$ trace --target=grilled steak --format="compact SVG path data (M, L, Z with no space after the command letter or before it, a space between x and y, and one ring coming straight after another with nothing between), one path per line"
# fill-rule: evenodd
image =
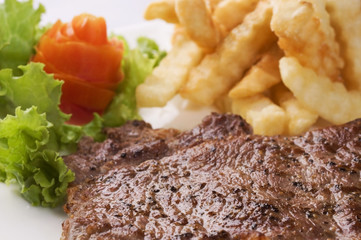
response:
M63 223L63 239L361 239L361 120L356 120L344 125L315 130L298 137L268 137L252 135L250 127L239 117L231 115L221 115L213 114L205 119L201 125L190 131L182 133L174 130L152 130L149 125L142 122L132 122L121 128L106 130L110 138L103 143L94 143L86 138L80 145L80 152L66 158L66 162L80 176L69 190L68 201L64 208L70 217ZM86 174L77 172L84 168ZM89 170L89 166L93 166L95 170Z
M101 143L94 142L90 137L84 137L78 145L78 150L76 154L64 157L65 164L76 173L76 179L73 185L92 178L100 173L104 173L116 165L136 165L149 159L153 159L157 160L161 158L172 154L179 149L193 146L203 142L209 139L222 139L231 136L236 136L253 133L251 127L242 119L237 116L213 114L204 119L200 125L189 131L181 133L177 130L173 129L152 129L151 126L143 121L131 121L119 128L115 128L105 129L107 139Z

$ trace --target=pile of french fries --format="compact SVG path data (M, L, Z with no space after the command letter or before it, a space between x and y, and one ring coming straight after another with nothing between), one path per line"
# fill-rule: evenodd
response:
M136 95L139 107L150 107L163 106L178 93L185 98L200 104L217 106L222 112L232 112L240 115L253 127L255 134L272 135L298 135L313 127L321 120L333 124L341 124L361 117L361 0L349 0L345 1L335 0L160 0L149 4L144 17L149 20L158 19L174 24L175 29L172 41L173 46L166 57L147 79L137 88Z

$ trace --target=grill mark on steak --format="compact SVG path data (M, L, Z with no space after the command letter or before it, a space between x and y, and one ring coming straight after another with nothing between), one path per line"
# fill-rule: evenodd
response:
M144 162L134 161L127 164L116 164L102 173L73 185L68 192L68 202L65 208L70 217L63 223L63 239L70 239L260 239L361 239L361 120L357 120L342 126L332 127L311 131L300 137L268 137L252 135L249 126L241 118L231 115L221 115L213 114L204 120L202 124L194 129L184 133L171 133L169 139L163 138L168 150L152 160L151 155ZM139 144L150 145L156 137L144 136L145 141ZM117 139L127 139L128 135L120 128L111 131L120 131L123 137ZM129 143L128 148L132 148L138 143ZM158 131L149 129L146 133L151 134ZM76 162L77 154L69 157ZM107 159L112 159L113 153L108 153ZM101 143L91 143L100 147ZM90 145L83 148L93 149ZM122 146L117 152L122 152Z

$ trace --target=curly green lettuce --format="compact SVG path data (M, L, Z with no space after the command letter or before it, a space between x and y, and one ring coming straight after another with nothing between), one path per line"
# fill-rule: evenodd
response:
M45 114L39 114L36 107L32 107L23 111L19 106L15 111L15 116L9 115L0 121L0 180L7 183L16 182L20 185L22 196L34 205L41 205L45 207L55 207L64 200L68 183L74 180L74 174L67 168L58 152L52 150L51 143L51 133L53 126L47 119Z
M40 31L44 31L39 28L40 17L45 11L44 7L40 4L38 8L34 10L32 0L27 1L5 0L3 4L0 4L0 69L9 68L13 70L15 75L21 74L20 70L16 67L20 65L24 65L27 63L34 52L34 47L38 40Z
M53 207L63 201L68 184L74 179L74 175L63 162L60 156L75 151L77 141L84 135L89 135L95 137L101 137L102 120L98 115L93 122L82 127L65 124L70 117L59 110L62 81L55 80L52 75L45 73L42 63L30 63L19 68L23 74L19 76L14 76L11 69L0 70L0 116L3 120L0 120L0 181L9 183L14 181L19 184L22 195L34 205L48 206Z

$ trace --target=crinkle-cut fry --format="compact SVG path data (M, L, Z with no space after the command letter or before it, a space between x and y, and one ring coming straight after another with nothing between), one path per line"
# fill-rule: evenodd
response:
M172 46L174 46L179 45L185 41L190 41L190 39L186 32L186 31L182 25L176 24L175 26L174 24L174 29L173 34L171 38L171 42Z
M217 7L217 5L223 1L225 0L205 0L206 5L208 10L212 13L214 12L214 11Z
M180 88L184 85L189 74L189 71L200 62L204 55L203 51L191 40L179 32L177 36L174 40L174 45L167 55L146 79L144 83L139 85L136 90L136 98L138 107L160 107L165 106L168 101L173 98Z
M287 115L288 119L288 125L287 129L286 134L291 135L298 135L303 133L310 129L310 127L314 125L318 119L318 115L314 111L307 108L302 105L286 87L282 84L278 84L278 85L272 88L272 95L278 105L284 109Z
M279 38L279 45L287 57L296 57L303 66L313 69L317 74L328 77L335 81L341 81L341 70L344 65L343 59L341 58L339 46L335 38L335 32L330 23L330 18L325 6L325 0L272 0L272 4L274 9L271 24L271 28Z
M146 11L145 9L144 18L147 20L161 19L169 23L179 23L178 18L175 11L175 0L161 0L150 3L149 6L148 4Z
M224 0L218 4L214 10L213 14L213 18L216 23L221 25L224 30L228 32L237 26L242 23L246 15L253 11L256 7L259 0Z
M331 23L335 30L337 38L339 41L343 58L345 62L345 66L342 72L346 86L350 89L354 89L361 90L361 17L361 0L349 0L345 1L335 0L326 0L326 6L331 18Z
M248 70L246 74L243 78L237 85L233 87L229 93L230 98L239 98L248 97L256 94L261 93L280 82L281 82L281 78L278 67L280 58L283 56L283 52L279 49L276 43L270 50L265 53L257 63Z
M176 12L180 23L185 29L190 38L198 44L202 48L212 51L217 45L221 39L221 34L217 27L213 22L211 14L208 9L204 0L176 0L175 5Z
M288 89L289 88L296 98L306 107L313 110L320 116L326 120L334 124L342 124L361 117L361 109L360 105L361 101L361 91L348 91L344 85L340 82L333 82L327 77L318 75L315 71L309 68L302 66L296 58L285 57L280 60L280 69L282 80Z
M232 104L232 112L240 115L251 125L255 134L267 135L268 136L277 135L285 133L287 126L287 116L285 112L282 108L275 104L268 98L261 94L258 94L251 97L237 99L233 99Z
M262 52L266 50L276 41L276 37L271 31L269 26L272 13L272 9L267 1L261 1L253 12L247 15L243 23L232 30L228 36L223 41L214 53L206 55L200 64L191 71L190 75L185 87L181 91L181 95L185 98L202 104L209 105L213 104L216 99L221 96L228 93L234 84L241 79L246 69L252 66Z

